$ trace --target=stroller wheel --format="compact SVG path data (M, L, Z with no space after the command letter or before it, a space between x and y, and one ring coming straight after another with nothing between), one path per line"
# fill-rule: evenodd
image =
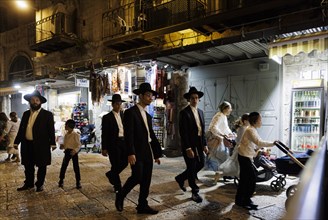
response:
M282 187L281 183L279 181L273 180L275 181L272 181L270 185L272 190L278 192Z
M286 180L285 179L281 179L280 182L280 183L282 187L283 188L286 184Z
M297 189L297 185L292 185L287 189L286 194L287 198L292 196L296 193Z
M290 201L292 200L293 196L291 196L287 198L285 202L285 208L287 211L289 207L291 202Z
M239 184L239 178L235 177L234 180L235 187L236 186L240 185Z

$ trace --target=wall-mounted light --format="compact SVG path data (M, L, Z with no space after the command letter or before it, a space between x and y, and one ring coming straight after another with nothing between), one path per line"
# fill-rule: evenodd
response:
M23 9L27 9L29 7L28 3L24 0L16 0L16 4L19 8Z

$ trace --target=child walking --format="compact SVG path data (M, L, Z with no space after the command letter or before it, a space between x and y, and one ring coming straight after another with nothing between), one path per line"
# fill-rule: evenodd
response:
M78 158L78 153L81 145L80 140L80 134L74 131L75 125L75 121L71 119L70 119L66 121L65 126L65 130L67 131L64 137L64 143L60 145L60 149L64 149L64 156L60 172L59 180L58 185L59 187L63 187L66 170L70 160L71 158L73 162L73 168L75 173L76 183L76 188L78 189L82 188L80 182L80 172Z

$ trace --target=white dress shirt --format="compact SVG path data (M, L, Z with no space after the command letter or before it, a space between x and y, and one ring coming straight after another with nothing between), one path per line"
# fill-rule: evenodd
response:
M69 133L67 132L64 137L64 141L63 146L64 144L64 149L71 149L75 151L76 152L78 152L80 148L81 144L80 139L80 135L73 130L71 133Z
M119 132L118 136L120 137L124 137L124 131L122 121L120 114L121 113L118 113L114 111L112 111L116 120L117 124L118 124Z
M144 122L148 133L148 142L150 143L151 141L149 129L148 125L146 112L145 108L144 108L138 103L137 102L137 107L138 107L140 111Z
M39 110L35 111L30 110L30 115L27 126L26 131L26 132L25 136L27 140L32 141L33 139L33 126L38 115L41 110L41 107Z
M200 120L197 108L190 105L192 111L195 118L196 124L197 124L198 132L198 136L201 136L202 132L202 129Z

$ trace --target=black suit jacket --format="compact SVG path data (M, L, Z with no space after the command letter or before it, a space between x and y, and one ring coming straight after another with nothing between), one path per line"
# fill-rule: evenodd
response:
M201 146L196 146L195 147L195 143L197 143L198 134L198 130L195 118L191 108L189 104L187 107L180 111L179 120L179 131L181 139L181 143L182 153L186 153L186 149L191 148L195 153L196 147L197 147L200 154L203 150L204 146L206 146L205 133L205 128L204 115L202 110L198 109L199 118L201 123L202 132L201 137Z
M101 135L102 143L102 150L106 150L110 151L114 147L116 146L116 142L119 134L119 128L113 112L111 110L111 112L103 116L102 121L102 131ZM123 112L120 112L120 114L123 124Z
M140 111L137 105L125 110L124 117L124 135L128 153L128 155L136 155L136 160L147 161L159 158L162 156L162 150L159 142L153 130L151 116L146 112L148 125L151 139L151 143L149 145L148 137L148 133Z
M41 109L35 121L32 129L33 131L33 153L34 161L37 166L45 166L51 164L51 145L56 145L55 138L54 118L52 112L42 109ZM20 125L19 130L15 139L14 144L21 144L21 154L22 164L26 165L32 161L29 155L26 143L27 140L25 136L29 118L31 111L29 110L23 113L22 119Z

